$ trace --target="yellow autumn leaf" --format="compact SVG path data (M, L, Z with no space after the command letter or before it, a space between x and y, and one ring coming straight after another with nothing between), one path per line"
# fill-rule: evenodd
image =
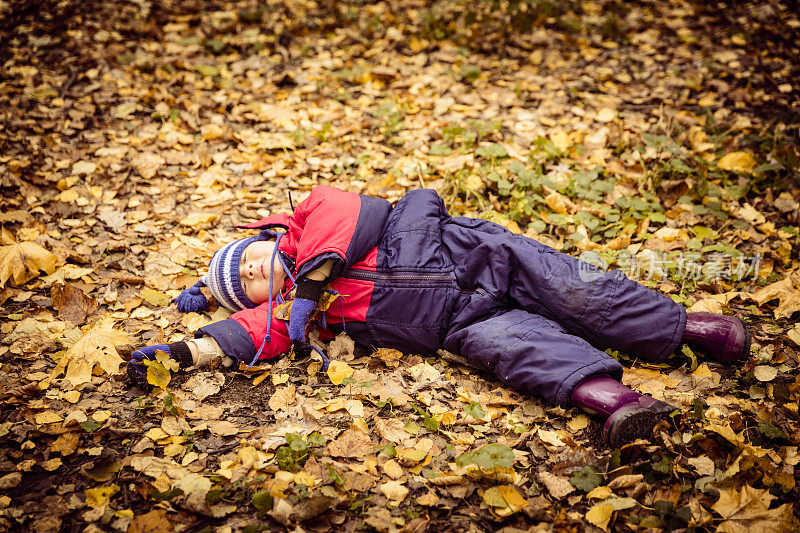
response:
M795 312L800 311L800 271L797 270L780 280L760 289L750 296L760 306L772 300L777 299L779 303L774 312L775 318L788 318Z
M160 350L156 350L155 355L155 360L160 363L168 370L172 372L177 372L180 367L177 361L175 360L169 355L164 351Z
M305 472L300 472L295 474L294 481L296 484L300 484L305 485L309 487L313 487L316 484L317 480L315 477Z
M268 371L264 372L260 375L255 378L252 383L251 388L255 388L256 387L261 383L268 377L271 375L271 370L266 370Z
M551 133L549 137L551 141L557 148L563 152L566 152L570 147L572 143L568 135L564 130L559 128Z
M719 159L717 164L720 169L730 171L745 173L751 173L757 162L750 152L740 151L726 154L726 155Z
M330 362L327 372L329 378L333 384L340 385L345 379L350 377L354 373L354 369L342 361L335 360Z
M147 367L147 382L157 388L165 389L171 380L171 375L169 370L159 361L145 360L144 362Z
M321 297L317 305L317 312L324 312L328 310L334 302L338 299L340 295L328 292L324 292Z
M158 307L165 307L169 305L171 298L163 292L148 288L143 288L140 294L143 299L152 305Z
M607 486L599 486L590 491L586 496L587 500L595 499L599 499L603 500L613 495L613 491Z
M758 489L745 485L739 490L733 488L720 490L720 498L711 508L726 520L720 524L717 531L721 531L734 533L752 531L768 531L773 532L790 531L792 527L792 506L789 502L774 509L769 509L771 501L777 498L764 489Z
M499 516L503 517L508 516L517 512L528 505L527 501L524 499L514 487L507 485L502 485L491 488L484 492L483 497L484 502Z
M608 503L601 503L594 504L585 515L585 519L590 523L602 529L607 529L608 524L614 511L614 509L612 505Z
M294 385L287 385L289 386L278 389L269 399L268 404L271 409L275 411L281 410L288 411L290 406L294 404L296 399L296 391Z
M116 485L112 485L110 486L86 489L85 491L86 499L86 504L95 509L108 505L111 497L121 489Z
M37 425L47 424L60 422L63 420L60 416L55 413L51 411L46 411L37 414L34 420Z
M33 242L24 241L0 247L0 288L3 288L9 279L15 285L20 285L36 277L42 271L50 274L54 272L56 268L57 257L46 249Z
M124 362L116 350L117 346L128 344L129 340L125 333L114 329L114 321L107 317L100 320L92 327L71 347L66 351L50 374L40 385L43 389L48 387L51 381L64 373L66 378L73 387L90 381L93 368L96 364L106 373L110 375L118 374L120 365Z
M273 374L272 377L272 381L273 385L277 386L288 382L290 377L289 375L285 373L280 373L282 374Z

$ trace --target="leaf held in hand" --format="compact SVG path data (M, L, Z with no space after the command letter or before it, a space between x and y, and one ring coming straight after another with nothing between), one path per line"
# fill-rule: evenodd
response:
M145 364L147 367L147 382L155 387L164 389L169 383L171 379L170 371L159 361L145 360Z

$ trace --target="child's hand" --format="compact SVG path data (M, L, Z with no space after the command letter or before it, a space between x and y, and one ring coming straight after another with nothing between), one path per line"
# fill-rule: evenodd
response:
M172 359L178 362L181 368L192 366L193 360L191 352L187 343L183 342L168 344L161 344L151 345L134 351L128 364L127 371L129 377L133 383L141 387L145 388L149 386L147 380L147 368L144 363L144 359L151 360L156 360L156 351L163 351Z

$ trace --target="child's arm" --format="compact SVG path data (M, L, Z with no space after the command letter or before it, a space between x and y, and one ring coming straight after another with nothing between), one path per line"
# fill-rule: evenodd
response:
M206 336L186 341L189 349L192 356L193 366L202 366L212 361L225 356L225 354L213 337ZM323 282L328 278L334 261L328 261L319 268L309 273L306 277L312 281Z

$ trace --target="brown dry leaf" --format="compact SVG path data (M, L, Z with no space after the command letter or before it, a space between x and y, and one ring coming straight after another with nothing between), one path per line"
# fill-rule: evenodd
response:
M403 353L398 350L393 349L389 348L379 348L373 352L372 356L381 359L387 367L392 368L396 368L399 366L399 362L403 357Z
M501 517L509 516L519 511L528 505L528 503L513 486L505 485L501 485L486 490L483 495L483 500L490 508L494 513Z
M167 517L166 510L156 509L133 519L128 528L127 533L171 533L175 530L172 523Z
M273 411L277 411L281 410L288 411L289 407L295 403L296 399L295 385L289 385L277 390L270 398L268 404Z
M217 421L208 422L207 426L210 432L216 435L221 436L230 436L238 434L238 427L234 424L228 421L217 420Z
M88 296L81 290L70 284L61 282L54 284L51 290L51 298L53 303L53 307L59 312L59 317L73 326L83 324L86 320L87 316L91 315L98 307L98 303L95 299Z
M142 178L147 179L154 177L160 168L165 162L164 158L156 153L147 152L145 153L140 153L133 158L131 164Z
M187 382L183 384L182 389L191 392L193 398L198 401L203 401L208 397L217 394L220 390L225 381L225 375L221 372L194 372Z
M775 318L789 318L795 312L800 311L800 271L796 270L788 276L781 280L764 287L750 296L760 307L771 300L778 299L779 303L774 312Z
M80 443L80 437L78 433L68 432L60 435L53 443L50 448L51 451L59 453L63 456L70 455L76 451Z
M350 361L354 358L355 342L351 339L345 333L341 333L328 345L327 354L330 360Z
M48 377L40 384L42 388L48 388L52 380L64 373L66 378L73 387L90 381L93 368L97 365L108 375L118 374L120 365L124 362L116 350L117 346L128 344L129 340L126 334L114 328L114 321L107 317L100 320L92 327L71 347L64 354Z
M332 456L346 458L362 458L368 455L373 445L369 437L359 430L354 428L350 428L343 433L336 439L328 444L328 453Z
M394 504L402 502L409 493L409 489L400 482L396 480L391 480L384 483L379 486L380 491Z
M376 430L381 437L391 442L399 443L411 436L404 430L404 423L395 418L388 419L378 418L375 423Z
M539 472L538 477L539 481L543 483L550 493L555 499L560 499L575 491L575 487L570 483L568 479L557 476L549 472Z
M57 257L47 250L34 242L24 241L0 247L0 288L4 287L7 281L11 280L13 285L20 285L34 278L42 271L50 274L54 272L56 268Z
M720 491L720 498L711 508L726 520L718 527L717 531L729 533L745 533L756 530L774 532L790 531L792 527L792 505L788 503L773 509L769 509L770 502L777 498L764 489L757 489L745 484L740 491L735 488Z

